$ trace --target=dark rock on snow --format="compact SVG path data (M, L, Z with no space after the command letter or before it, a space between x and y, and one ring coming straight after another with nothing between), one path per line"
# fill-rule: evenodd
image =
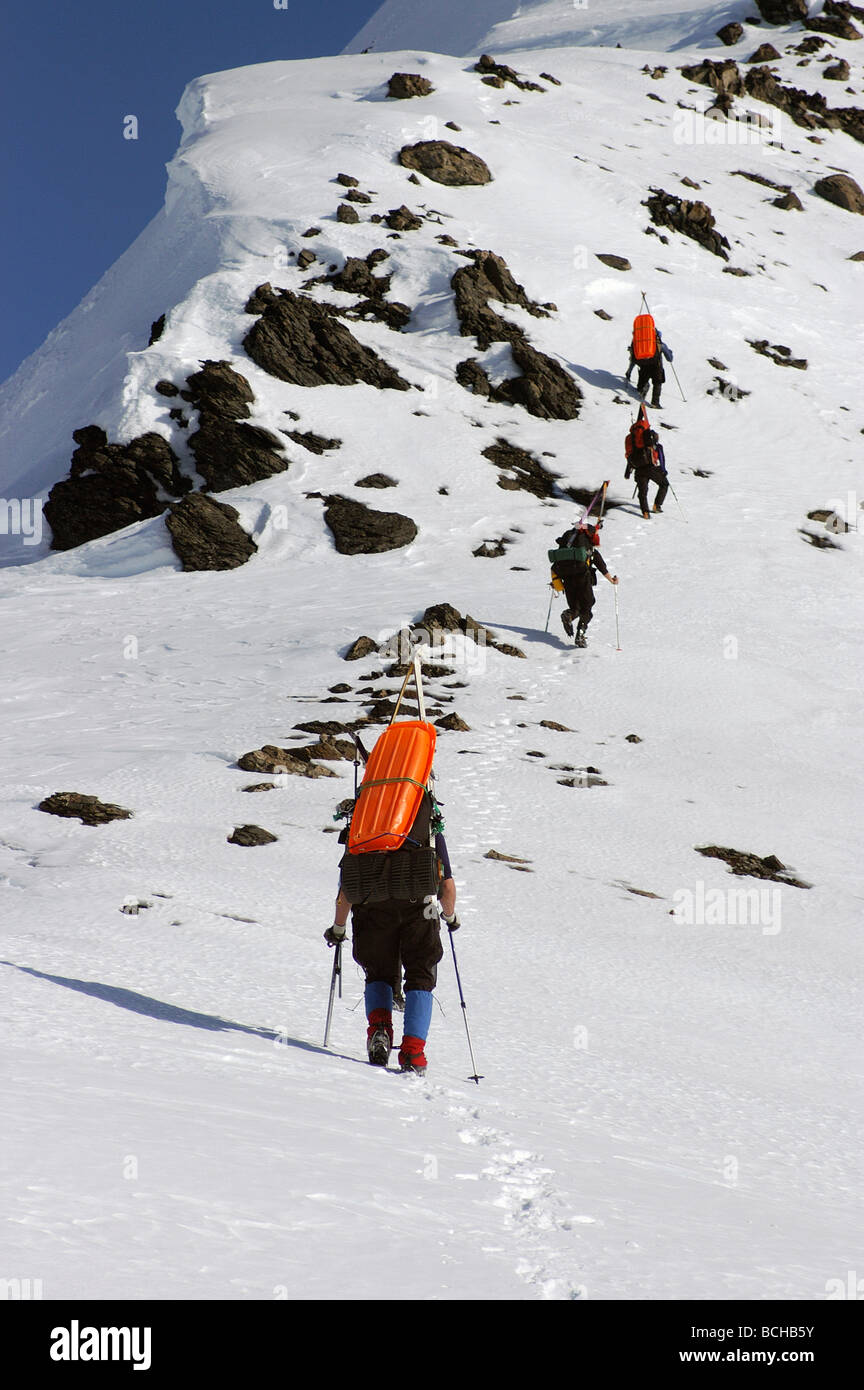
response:
M406 99L425 96L434 92L434 86L429 80L418 74L395 73L389 78L387 97L394 99Z
M95 826L119 819L132 818L132 812L115 804L101 802L97 796L72 792L56 792L43 800L38 806L39 810L56 816L79 819L86 825Z
M732 46L739 42L744 35L744 30L742 25L737 22L730 22L721 27L717 32L717 36L725 46Z
M779 60L781 56L777 49L770 42L765 42L758 47L754 52L746 61L749 64L764 64Z
M174 549L186 571L228 570L242 566L257 550L256 544L240 524L236 509L201 492L196 492L169 507L166 523Z
M524 91L533 91L542 92L546 90L536 82L522 80L514 69L506 65L497 63L489 54L483 54L474 66L473 70L482 74L485 82L489 85L501 87L509 83Z
M242 755L237 761L237 767L245 771L259 773L296 775L309 778L331 777L337 775L328 768L315 764L307 754L303 756L300 749L286 749L273 745L264 745L262 748Z
M247 303L246 311L261 316L243 340L244 349L259 367L281 380L302 386L347 385L363 382L381 389L409 390L409 384L371 349L359 343L338 317L339 311L332 306L283 290L275 291L268 283L259 287Z
M492 176L486 164L481 158L462 147L458 147L446 141L432 140L405 146L399 151L398 160L404 167L417 170L433 181L448 186L483 185L492 181Z
M378 652L378 643L370 637L362 635L353 642L342 658L347 661L352 661L364 659L371 654Z
M694 847L702 856L719 858L728 864L732 873L741 876L751 876L763 879L769 879L801 888L809 888L811 885L791 877L791 872L774 854L763 858L754 854L720 846Z
M356 500L336 495L325 498L324 520L333 534L335 547L338 553L348 555L381 553L406 546L417 537L417 526L410 518L400 514L373 510Z
M310 431L302 432L294 430L285 432L288 437L308 451L318 456L323 455L325 451L339 449L343 442L339 439L322 437Z
M652 188L648 199L642 204L648 208L653 224L660 226L667 226L695 240L713 254L728 261L729 241L715 230L715 219L710 209L704 202L684 200L661 189Z
M529 452L512 444L500 436L496 442L482 451L482 456L503 471L499 476L498 485L507 490L524 490L535 496L545 498L560 497L562 493L557 481L559 475L553 473Z
M398 208L389 210L384 219L385 223L391 230L400 231L407 231L420 229L423 224L423 219L413 213L403 204Z
M186 389L180 394L199 411L199 429L189 437L189 446L195 458L196 467L211 491L220 491L262 480L286 469L289 463L277 450L283 450L282 442L267 430L244 423L255 397L248 381L227 362L206 361L201 370L188 378Z
M44 506L44 515L52 529L52 549L66 550L159 514L164 510L168 499L182 496L192 488L192 481L181 474L177 457L162 435L151 432L134 439L127 444L110 444L103 429L94 425L75 430L72 437L79 446L72 456L69 477L54 485Z
M814 186L814 191L817 195L843 209L858 214L864 214L864 193L856 181L848 175L838 173L819 179Z
M250 847L276 842L278 837L256 825L243 825L235 828L231 836L227 837L229 843Z
M359 487L383 489L398 486L398 482L385 474L380 472L368 475L356 481L355 486Z
M516 281L503 258L491 251L477 250L467 253L472 263L457 270L451 280L461 335L475 337L481 350L486 350L493 342L510 341L522 335L521 329L501 318L489 305L490 299L505 305L516 305L535 317L548 317L548 310L530 299L521 285Z
M609 267L622 271L628 271L632 269L631 263L626 258L610 253L595 253L597 259Z
M763 19L770 24L785 25L808 19L808 0L756 0L756 4Z

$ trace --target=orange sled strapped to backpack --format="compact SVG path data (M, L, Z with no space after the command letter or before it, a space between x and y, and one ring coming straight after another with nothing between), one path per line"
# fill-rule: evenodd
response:
M633 354L636 361L644 361L653 358L656 352L656 334L654 318L649 314L643 314L636 317L633 324Z
M379 737L368 759L349 830L348 852L352 854L396 850L404 846L427 789L435 751L436 733L434 726L424 720L392 723Z

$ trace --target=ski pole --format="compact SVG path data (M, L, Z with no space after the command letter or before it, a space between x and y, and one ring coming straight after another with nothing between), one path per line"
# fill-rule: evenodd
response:
M681 386L681 384L674 367L673 363L669 360L669 365L678 386L678 388L682 396L682 400L686 402L686 397Z
M685 522L688 522L688 518L686 516L679 500L670 482L669 489L675 499L680 511L681 511L682 517Z
M549 620L550 620L552 603L555 595L555 588L550 584L551 591L544 632L548 632Z
M618 586L617 583L614 587L615 613L616 629L616 650L621 651L620 643L619 620Z
M453 939L453 930L448 928L456 978L468 1043L472 1066L474 1070L470 1078L478 1085L483 1076L478 1074L474 1057L467 1017L467 1008L464 997L458 967Z
M324 1039L324 1047L329 1046L329 1039L337 980L339 984L339 997L342 997L341 975L342 976L341 962L342 942L336 945L330 989Z

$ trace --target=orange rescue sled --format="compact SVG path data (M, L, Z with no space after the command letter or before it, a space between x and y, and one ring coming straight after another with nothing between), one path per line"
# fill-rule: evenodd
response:
M395 722L380 735L368 759L349 830L348 851L353 854L400 849L405 843L422 801L432 769L436 738L435 727L424 720Z
M636 317L633 324L633 354L636 361L642 361L649 360L654 357L656 350L656 334L654 318L649 314L643 314Z

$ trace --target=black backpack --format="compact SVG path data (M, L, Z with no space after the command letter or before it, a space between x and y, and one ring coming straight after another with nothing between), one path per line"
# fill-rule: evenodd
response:
M352 906L392 899L418 901L437 894L439 883L438 859L434 846L430 844L431 822L433 808L431 795L425 790L417 813L402 847L392 851L372 851L359 854L345 853L340 863L341 890ZM347 826L340 835L340 842L347 843L348 831Z

